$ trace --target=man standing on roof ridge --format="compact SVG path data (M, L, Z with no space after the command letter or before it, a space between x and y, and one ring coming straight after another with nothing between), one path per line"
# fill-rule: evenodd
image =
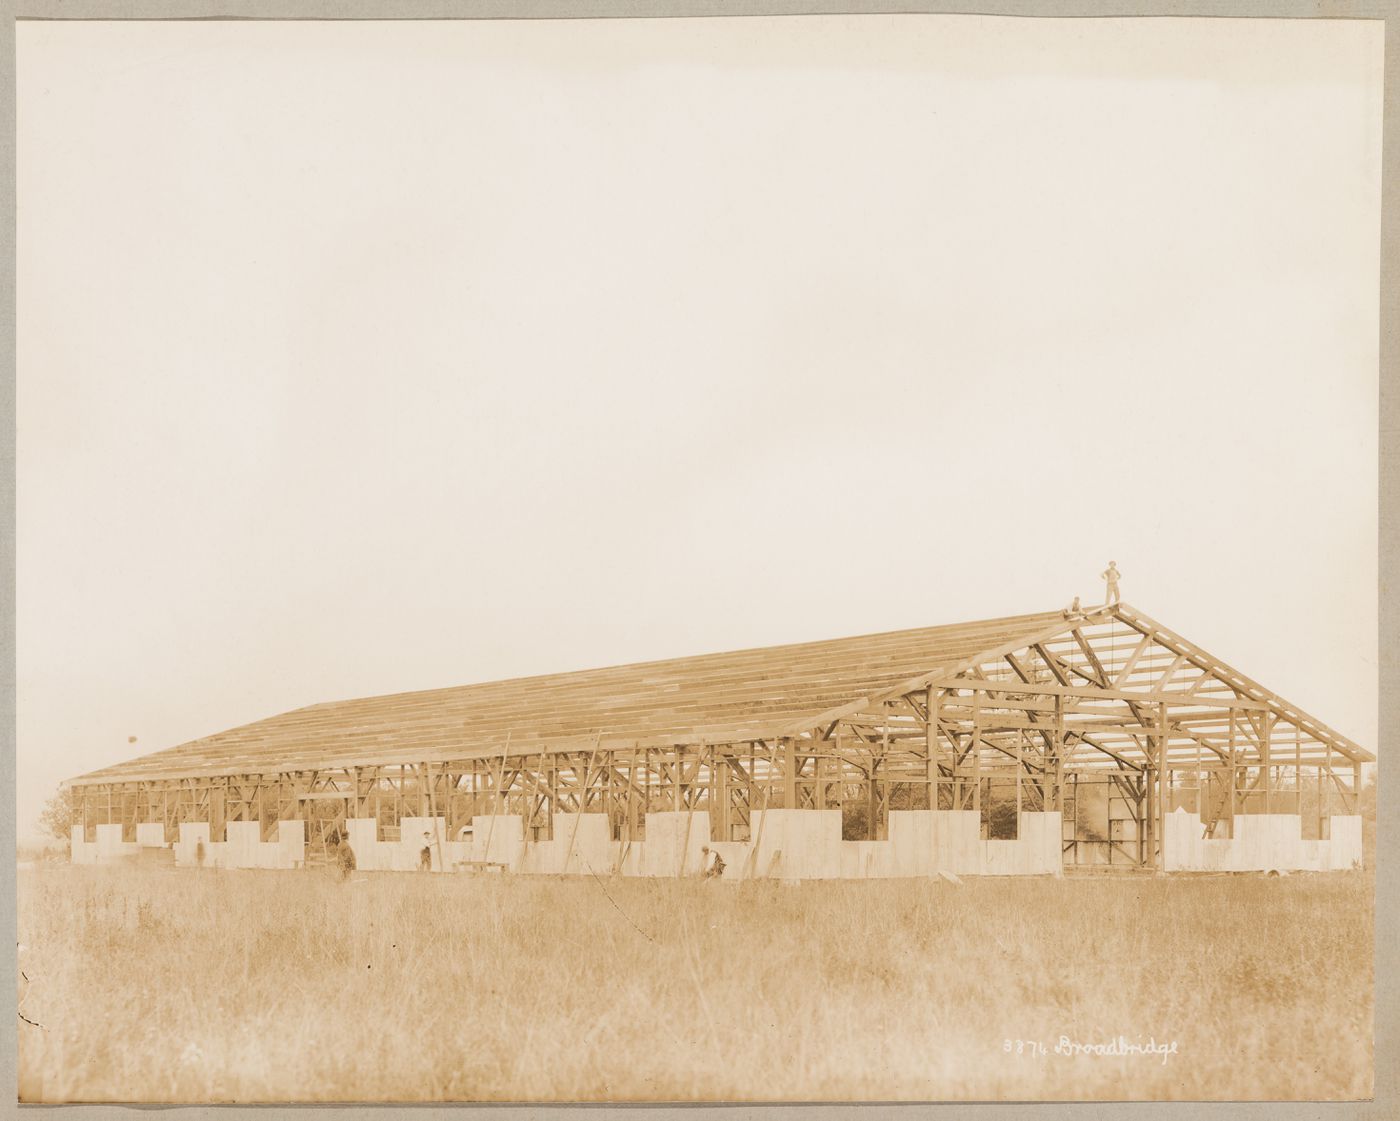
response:
M1100 575L1107 582L1107 592L1104 606L1106 607L1120 602L1119 582L1120 574L1116 567L1116 562L1111 560L1107 569Z

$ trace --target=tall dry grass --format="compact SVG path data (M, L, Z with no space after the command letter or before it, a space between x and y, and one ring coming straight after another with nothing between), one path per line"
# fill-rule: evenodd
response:
M1131 878L775 883L366 875L341 884L326 874L44 867L20 871L21 1013L19 1055L22 1100L270 1101L287 1100L1269 1099L1366 1097L1371 1089L1372 934L1370 874ZM1057 1056L1056 1040L1103 1041L1118 1036L1177 1042L1171 1057ZM1044 1041L1047 1054L1008 1051L1005 1040Z

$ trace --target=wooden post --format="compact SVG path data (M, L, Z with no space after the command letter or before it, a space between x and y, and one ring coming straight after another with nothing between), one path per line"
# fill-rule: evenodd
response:
M639 789L637 785L637 745L634 743L628 766L629 786L627 808L627 840L629 844L637 839L638 831Z
M640 815L642 829L645 830L646 816L650 810L652 795L651 785L652 781L652 748L648 747L644 752L642 799Z
M1147 846L1151 831L1150 797L1152 778L1150 771L1138 774L1134 781L1135 800L1133 810L1137 834L1137 863L1141 866L1148 862L1148 851Z
M1264 800L1264 810L1266 816L1272 812L1272 802L1271 795L1273 782L1271 746L1273 727L1270 714L1266 712L1262 714L1261 725L1260 759L1263 770Z
M1073 772L1070 777L1071 795L1069 799L1071 819L1070 840L1071 857L1073 863L1078 863L1079 819L1080 800L1078 796L1079 775ZM1061 803L1061 809L1063 814L1065 801L1062 790Z
M545 797L548 803L551 826L551 839L553 835L552 825L554 816L560 812L561 808L559 793L559 768L557 756L550 756L548 764L548 768L545 775L546 785Z
M1237 774L1236 735L1237 713L1233 707L1229 710L1228 726L1229 780L1228 784L1229 826L1231 839L1235 836L1236 831L1234 826L1236 805L1237 785Z
M1316 794L1316 804L1315 808L1316 826L1317 831L1316 835L1318 839L1323 839L1323 814L1322 810L1323 800L1323 769L1321 765L1314 766Z
M1056 758L1056 775L1055 779L1056 789L1056 806L1063 816L1065 805L1065 774L1064 763L1068 748L1068 739L1065 733L1065 707L1066 699L1063 694L1056 694L1056 734L1055 738ZM1077 788L1076 790L1075 805L1077 814Z
M731 807L729 785L731 766L717 749L714 758L715 833L718 840L728 842L731 838Z
M879 762L875 748L872 746L870 753L871 763L867 779L866 801L867 807L867 840L878 840L877 826L878 800L876 774Z
M211 844L224 841L225 816L225 794L222 786L212 786L209 792L209 812L210 838Z
M1299 815L1301 821L1302 803L1301 735L1301 729L1299 725L1294 723L1295 732L1294 741L1295 750L1294 755L1294 772L1295 812Z
M980 690L974 689L973 696L973 726L970 750L973 756L973 764L974 788L972 809L980 813L982 807L981 802L981 707L982 695Z
M1023 757L1024 729L1018 729L1016 737L1015 774L1015 793L1018 835L1019 837L1019 818L1022 811L1022 774L1024 763Z
M1332 788L1329 784L1333 778L1332 760L1333 756L1332 746L1330 741L1327 746L1326 759L1326 782L1320 782L1320 790L1325 792L1325 801L1320 799L1320 806L1325 805L1327 809L1324 813L1320 808L1320 815L1325 819L1330 819L1330 808L1332 793ZM1328 829L1330 837L1330 824Z
M438 859L439 871L447 871L442 845L442 834L445 822L439 823L437 816L436 801L430 763L425 761L422 766L422 772L427 785L427 795L429 803L429 815L433 822L433 828Z
M789 737L783 740L783 803L784 809L794 809L798 808L797 768L795 738Z
M614 773L610 764L614 753L610 750L603 753L600 762L599 774L602 779L597 796L598 812L602 813L608 825L608 836L611 837L611 825L615 805L614 790Z
M1155 728L1147 731L1148 750L1147 769L1143 772L1141 788L1142 797L1139 803L1139 863L1145 866L1149 863L1156 867L1156 797L1158 781L1158 769L1156 763L1156 753L1153 743L1156 739Z
M1162 871L1166 869L1165 834L1165 825L1169 795L1168 772L1168 706L1165 700L1159 703L1158 738L1158 792L1157 819L1155 829L1157 841L1157 868Z
M940 691L930 686L926 692L926 712L927 716L926 733L926 779L928 787L929 810L938 810L938 782L939 778L938 761L938 723Z
M1195 749L1196 815L1203 823L1206 811L1206 798L1204 790L1204 777L1202 769L1202 745L1199 738L1195 740Z

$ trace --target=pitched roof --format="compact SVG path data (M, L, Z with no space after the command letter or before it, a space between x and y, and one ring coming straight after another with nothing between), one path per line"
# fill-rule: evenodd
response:
M78 784L300 771L356 765L430 762L499 757L508 744L511 754L601 746L731 743L799 733L930 680L948 679L1036 644L1068 652L1080 639L1101 644L1101 654L1076 665L1066 659L1059 664L1083 680L1096 679L1147 696L1181 665L1193 674L1159 695L1209 703L1210 696L1247 698L1300 730L1310 756L1335 749L1351 761L1373 761L1373 754L1124 603L1071 618L1053 612L659 661L311 705L102 769L71 780ZM1004 661L992 675L1014 688ZM1119 733L1120 746L1131 752L1132 735ZM1108 635L1131 634L1126 646Z
M311 705L83 775L75 783L122 781L200 774L210 775L300 770L346 763L397 762L499 756L509 734L512 749L575 746L580 742L698 742L733 741L779 734L787 726L933 669L950 669L987 651L1067 623L1060 611L975 622L698 656Z

